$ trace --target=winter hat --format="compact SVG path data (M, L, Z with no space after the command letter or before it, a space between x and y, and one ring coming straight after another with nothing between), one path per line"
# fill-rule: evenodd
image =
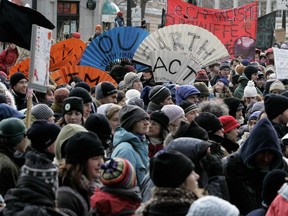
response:
M66 99L69 95L69 90L67 88L63 87L63 88L56 89L54 93L55 103L60 104L62 103L64 99Z
M191 173L194 169L194 165L188 157L181 153L173 150L168 151L164 152L155 157L151 158L150 163L150 176L155 186L160 187L176 188L180 186L186 179Z
M288 98L284 96L281 95L269 94L265 96L264 101L265 110L268 118L271 120L275 118L279 115L283 113L287 108L288 110Z
M243 59L241 62L242 65L246 66L250 65L250 61L247 59Z
M230 65L227 63L223 63L221 64L219 69L221 70L228 69L230 70Z
M264 110L264 102L262 101L257 101L259 102L255 102L252 107L251 113L255 112L256 111L260 111Z
M225 133L227 133L236 128L240 127L240 125L237 121L233 116L227 115L229 116L223 116L219 117L219 119L223 126L224 132Z
M18 72L14 73L12 76L11 74L10 81L11 88L13 88L20 80L24 79L28 80L27 79L24 74L20 72Z
M102 99L110 95L117 93L117 89L116 88L111 82L105 81L103 82L102 82L96 85L95 93L96 97L97 100Z
M7 144L13 147L20 143L25 137L26 135L26 127L23 121L17 118L12 117L12 118L5 119L0 122L0 139L1 143L6 144Z
M244 72L245 76L249 79L247 80L251 80L252 73L253 74L257 74L258 73L258 69L254 66L248 65L244 70Z
M104 156L104 149L101 142L96 134L92 132L88 131L89 132L79 132L73 135L68 141L65 147L66 162L69 164L75 164L80 163L87 160L92 157L99 156Z
M203 69L199 70L196 74L195 81L193 82L208 82L209 80L209 78L205 70Z
M234 116L232 117L236 118L236 112L240 110L240 109L244 109L244 104L242 100L238 98L232 97L228 97L223 100L226 105L227 103L227 105L229 109L229 115Z
M225 78L224 77L217 79L216 83L217 82L222 82L225 86L229 86L229 81Z
M171 94L170 90L166 87L162 85L157 85L155 86L150 90L149 95L149 100L157 104L159 104L164 101L167 97L171 96Z
M31 112L31 113L37 120L42 119L48 120L50 118L54 115L54 113L52 109L46 104L38 104L34 106L33 105Z
M168 130L169 121L169 117L163 112L159 110L155 111L150 114L150 120L152 120L156 122L162 126L165 130Z
M212 216L210 215L217 216L239 216L240 214L238 208L227 201L222 199L215 196L212 196L208 195L210 196L205 196L195 201L191 206L186 216Z
M144 109L144 102L141 98L135 97L130 99L125 103L128 105L134 105L139 107L143 109Z
M71 35L73 38L80 39L81 35L79 32L74 32L72 33L71 34Z
M91 89L88 83L81 81L76 83L74 88L81 87L85 89L86 91L90 92L91 90Z
M125 74L124 79L124 84L127 90L128 89L132 89L133 83L136 81L140 80L139 76L134 72L127 72L129 73Z
M214 134L214 133L223 128L223 126L219 119L213 114L211 113L205 112L201 112L195 119L196 123L201 127L205 129L207 131L208 135Z
M84 104L89 103L93 102L92 101L92 98L89 92L85 89L81 87L76 87L69 93L69 97L77 97L82 98Z
M0 76L6 79L7 79L8 76L7 75L4 71L0 71Z
M254 120L258 120L259 117L262 111L255 111L249 116L248 121Z
M149 118L149 117L148 113L144 111L144 110L137 106L131 105L124 105L119 112L119 116L121 124L121 127L125 128L128 131L138 122L143 119Z
M179 106L177 105L172 104L170 105L164 105L161 110L162 111L168 116L169 120L169 124L170 124L176 121L177 119L183 117L181 116L185 116L184 110Z
M101 173L100 180L103 184L104 185L109 187L120 188L129 189L133 188L137 186L137 181L136 174L135 170L133 166L128 160L121 158L111 158L111 159L103 164L102 163L101 169Z
M135 89L129 89L125 94L125 96L128 102L129 99L136 98L134 97L140 98L141 93L137 90Z
M2 103L1 105L0 103L0 111L1 109L0 116L0 121L4 119L6 119L11 117L20 118L18 119L22 119L26 116L24 114L13 108L7 104L6 103Z
M117 16L122 17L123 16L123 12L119 11L118 13L117 11Z
M199 109L198 105L188 101L182 101L182 104L181 102L180 106L184 111L185 115L192 111L196 109Z
M45 151L47 147L54 143L59 133L60 133L61 127L54 123L52 123L42 119L43 120L36 120L27 131L27 138L31 140L31 144L33 148L40 152L44 152Z
M264 74L266 78L269 74L276 73L276 71L275 66L271 65L268 65L264 70Z
M270 171L265 177L263 180L262 189L262 196L263 202L262 202L264 206L269 207L272 202L276 197L278 194L277 192L286 181L284 179L288 177L288 173L286 171L278 169L277 169Z
M244 97L256 97L257 95L257 91L255 87L255 85L253 81L249 80L246 87L244 89Z
M204 82L195 82L194 85L200 92L201 94L201 96L206 97L208 97L210 94L209 90L207 86Z
M101 114L105 116L107 116L107 112L112 105L113 107L113 103L106 103L108 104L103 104L98 107L97 110L97 114Z
M285 87L283 83L279 80L275 80L270 86L269 90L270 94L273 90L277 90L284 91L285 89Z
M67 98L63 101L62 110L63 117L67 112L74 111L78 111L82 113L83 115L84 106L82 98L78 97L69 97Z
M174 139L182 137L188 137L195 138L203 140L207 140L209 139L207 131L201 127L194 121L193 121L190 123L189 123L182 121L179 127L176 132L173 136Z
M112 129L108 120L105 115L92 113L89 116L86 120L84 126L88 131L92 131L93 132L98 136L102 143L104 148L107 149L108 147L107 141L111 141L111 137Z
M195 95L200 96L201 94L199 90L193 86L191 85L182 85L178 87L176 91L176 103L177 105L181 104L182 101L186 100L186 98L192 95Z

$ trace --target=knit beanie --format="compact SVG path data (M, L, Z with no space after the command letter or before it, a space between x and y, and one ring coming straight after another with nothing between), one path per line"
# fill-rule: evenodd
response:
M1 105L0 103L0 111L1 109L0 116L0 121L4 119L10 118L11 117L20 118L18 119L22 119L26 116L24 114L13 108L7 104L6 103L2 103Z
M276 197L278 194L277 192L286 181L286 180L284 179L288 177L288 173L286 171L278 169L274 169L267 174L263 180L262 189L262 197L263 201L262 204L267 207L269 207L272 202Z
M283 113L287 108L288 110L288 98L284 96L281 95L269 94L265 96L264 101L265 110L268 118L269 119L271 120L275 118L279 115Z
M204 82L195 82L194 85L200 92L201 94L201 96L206 97L208 97L210 94L209 90L207 86Z
M269 90L270 94L273 90L277 90L284 91L285 89L285 87L283 83L279 80L275 80L270 86Z
M5 119L0 122L0 139L1 143L6 144L13 147L20 143L24 138L26 134L26 127L23 121L17 118L13 117L11 118Z
M195 120L198 125L206 130L209 136L213 134L219 130L223 128L223 126L219 119L213 114L211 113L205 112L201 112L195 119Z
M203 140L208 140L209 138L207 131L201 127L194 121L193 121L190 123L189 123L182 121L179 127L176 132L173 136L174 139L182 137L188 137L195 138Z
M31 141L31 146L35 149L41 153L45 151L50 145L54 143L57 137L60 132L61 128L60 126L54 123L52 123L42 119L43 120L36 120L27 131L27 136Z
M228 116L223 116L219 117L219 119L223 126L224 132L225 133L227 133L236 128L240 127L240 125L237 121L233 116L227 115Z
M144 111L144 110L137 106L131 105L124 105L119 112L119 115L121 126L122 127L128 131L130 131L135 124L141 120L148 118L149 120L149 116L148 113Z
M128 105L134 105L139 107L143 109L144 109L144 103L143 99L136 97L130 99L125 103Z
M151 158L150 163L150 176L155 186L160 187L175 188L179 187L183 183L184 183L186 179L191 173L194 169L194 165L188 157L181 153L173 150L168 151L164 152L155 157Z
M66 99L69 95L69 90L67 88L63 87L63 88L56 89L54 93L55 103L60 104L62 103L64 99Z
M191 85L183 85L179 86L176 90L176 96L175 94L176 99L176 103L177 105L181 104L182 101L186 100L186 98L192 95L195 95L200 96L201 94L199 90L193 86Z
M234 116L232 117L236 118L236 112L240 110L240 109L244 109L244 104L242 100L238 98L232 97L227 97L229 98L224 98L224 103L228 106L229 110L229 115Z
M10 84L12 89L20 80L24 79L28 80L23 73L19 72L14 73L12 76L11 74L10 80Z
M92 103L92 98L89 92L85 89L81 87L76 87L69 93L69 97L78 97L82 99L84 104L88 103Z
M263 111L264 109L264 102L262 101L257 101L259 102L255 102L252 107L251 112L252 113L256 111Z
M240 214L238 208L227 201L222 199L215 196L212 196L208 195L210 196L205 196L195 201L191 206L186 216L225 216L239 216Z
M173 123L174 122L178 119L185 115L184 111L181 107L177 105L172 104L170 105L164 105L161 110L162 111L168 116L169 120L169 124Z
M67 98L63 101L62 110L63 117L67 112L75 111L78 111L82 113L83 115L84 106L82 98L76 97L69 97Z
M104 149L101 142L96 134L92 132L88 131L89 132L79 132L73 135L68 141L65 147L66 163L71 164L75 164L80 163L89 159L90 158L98 156L104 156Z
M129 89L125 94L127 101L130 99L135 98L135 97L140 98L141 93L137 90L135 89Z
M221 70L228 69L230 70L230 66L229 63L223 63L221 64L219 69Z
M113 106L113 103L108 103L100 105L97 109L97 114L101 114L105 116L107 116L107 111L111 108L109 107Z
M159 110L155 111L150 114L150 120L152 120L156 122L162 126L162 128L165 128L163 129L168 130L169 121L169 117L163 112Z
M208 82L209 80L209 78L205 70L203 69L199 70L196 74L195 81L193 82Z
M88 83L84 82L85 81L81 81L76 83L74 88L80 87L84 88L88 93L89 91L90 93L91 89Z
M271 65L268 65L264 70L264 75L266 79L267 77L267 76L273 73L276 73L276 69L275 66Z
M196 109L199 109L198 105L188 101L182 101L180 105L180 107L184 110L185 114L185 115L192 111Z
M222 77L222 78L217 79L216 83L217 82L222 82L225 86L229 86L229 82L227 78Z
M254 112L249 116L248 121L254 120L258 120L260 115L262 111L256 111Z
M164 101L167 97L171 96L171 92L170 91L167 87L161 85L157 85L155 86L150 90L149 95L149 100L157 104L159 104Z
M246 87L244 89L244 97L256 97L257 95L257 91L255 87L255 85L253 81L249 80Z
M116 93L117 93L117 89L116 88L111 82L106 81L102 82L96 85L95 93L97 101L98 99L102 99L110 95L112 95Z
M100 181L106 186L116 188L120 188L129 189L133 188L137 186L137 181L136 174L135 170L133 166L128 160L121 158L116 158L112 159L111 157L111 159L103 164L102 164L101 168L101 172Z
M241 62L242 65L246 66L250 65L250 61L247 59L243 59Z
M244 72L245 76L249 79L247 80L251 80L252 73L253 74L257 74L258 72L258 70L255 66L249 65L244 69Z
M50 118L54 115L54 113L52 109L46 104L38 104L34 106L33 105L31 112L31 113L37 120L42 119L48 120Z
M124 84L127 90L128 89L132 89L133 83L136 81L140 80L139 76L136 73L132 72L128 72L124 77Z

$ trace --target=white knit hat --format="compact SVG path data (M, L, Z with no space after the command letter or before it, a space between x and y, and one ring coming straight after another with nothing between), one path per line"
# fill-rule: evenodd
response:
M129 89L125 94L127 100L129 100L136 97L139 98L140 98L141 93L139 93L141 92L135 89Z
M246 87L244 89L244 97L256 97L257 95L257 91L255 87L255 85L253 81L248 81L248 83Z
M185 116L184 110L179 106L177 105L172 104L170 105L164 105L161 110L162 111L167 115L169 119L169 123L173 123L174 122L179 118L183 116Z
M224 200L215 196L205 196L195 201L191 206L186 216L225 216L238 216L240 215L239 211L236 206L235 206Z

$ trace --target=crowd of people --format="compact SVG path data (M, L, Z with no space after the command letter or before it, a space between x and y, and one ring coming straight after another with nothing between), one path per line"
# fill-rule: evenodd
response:
M175 83L158 83L154 80L152 68L148 67L139 71L129 62L113 66L108 72L119 85L104 81L92 87L78 77L72 77L69 83L60 86L48 85L46 93L34 92L31 113L31 125L27 124L27 87L28 79L21 71L9 75L9 68L15 63L16 49L12 43L0 56L0 193L1 215L67 215L74 216L151 215L191 216L218 215L237 216L241 215L256 216L288 215L287 183L288 179L288 80L277 79L277 70L274 65L273 49L269 49L264 52L256 49L254 62L238 57L210 65L197 72L193 85L179 85ZM97 24L94 38L103 30Z

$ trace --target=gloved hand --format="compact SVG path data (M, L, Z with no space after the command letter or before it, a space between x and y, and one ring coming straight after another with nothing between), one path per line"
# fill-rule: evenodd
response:
M223 175L223 166L221 160L221 159L216 156L212 154L207 154L201 161L202 164L205 171L206 171L207 175L209 178L215 176L219 176Z

